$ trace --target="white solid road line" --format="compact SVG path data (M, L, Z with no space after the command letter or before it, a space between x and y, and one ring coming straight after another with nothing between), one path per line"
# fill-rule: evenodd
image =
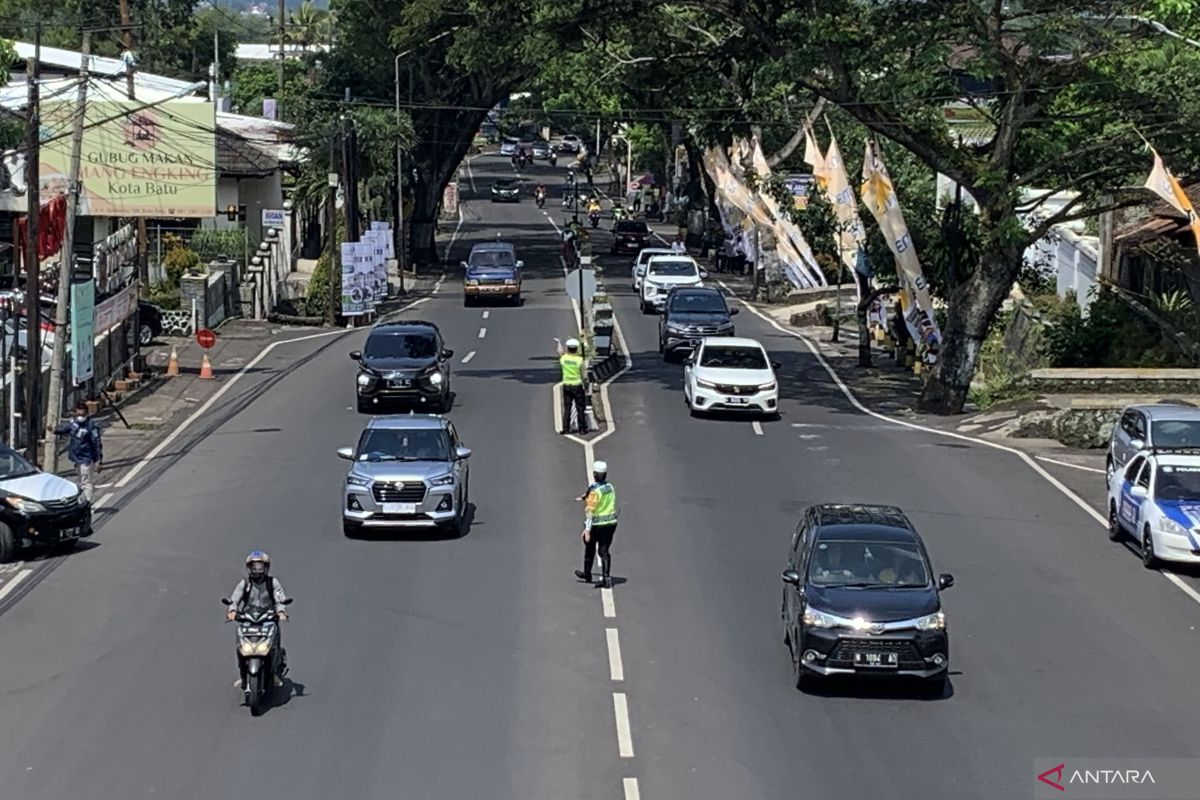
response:
M624 681L624 676L619 639L619 633L617 628L607 628L606 632L609 660L611 681Z
M487 327L481 327L479 331L478 338L483 340L486 336L487 332Z
M1094 473L1105 474L1105 470L1088 466L1075 464L1042 456L1036 456L1037 460L1047 463Z
M871 410L862 403L826 360L819 347L804 335L786 328L751 304L740 298L722 282L718 280L718 284L724 288L752 313L777 330L803 342L845 397L860 412L882 421L934 435L973 443L1014 455L1101 525L1107 527L1108 519L1050 473L1033 458L1023 451L994 442L953 432L936 429L896 418ZM1160 574L1200 605L1200 593L1175 574L1159 570Z
M631 777L623 778L624 800L640 800L640 795L638 782L637 778Z
M761 424L757 419L752 422L752 428L755 434L760 436L764 435L764 433Z
M490 315L490 311L486 310L482 312L482 319L488 319Z
M445 275L443 272L443 275L439 277L434 286L431 292L431 295L435 295L439 293L440 290L445 279Z
M0 587L0 602L8 595L24 580L32 573L33 569L27 568L18 572Z
M633 758L634 754L626 695L622 693L613 693L613 698L619 748L619 753L622 758Z
M476 351L470 351L462 358L460 363L465 364L471 361L476 354Z
M601 589L601 594L604 617L611 619L616 617L614 594L611 588L605 587Z
M93 505L93 510L103 507L106 502L111 499L114 493L112 492L108 492L103 495Z

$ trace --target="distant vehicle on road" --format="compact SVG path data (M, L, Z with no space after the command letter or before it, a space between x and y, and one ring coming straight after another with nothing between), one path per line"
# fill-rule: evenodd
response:
M522 302L522 270L525 263L517 259L514 246L508 242L496 242L475 244L466 261L462 262L464 273L464 306L468 306L481 299L494 297L507 299L519 306Z
M153 342L154 338L162 335L164 331L161 310L158 306L148 302L139 300L138 305L138 338L140 346L148 346Z
M1166 447L1200 447L1200 408L1188 405L1164 403L1131 405L1122 410L1112 433L1106 459L1106 475L1109 480L1115 471L1124 467L1132 457L1145 448Z
M689 256L673 254L664 256L652 256L647 263L646 274L641 283L640 294L640 305L643 313L660 312L666 299L668 292L673 288L687 286L700 286L708 273L701 269L696 261Z
M520 185L518 181L514 179L501 179L492 184L491 191L491 202L520 202Z
M388 405L399 405L428 407L444 412L450 410L453 403L450 360L454 351L446 348L440 330L433 322L384 318L372 327L362 351L353 351L348 355L360 365L356 381L357 410L361 413L373 413Z
M672 256L675 253L669 247L660 247L658 248L645 248L639 251L633 263L632 272L632 289L640 295L641 283L645 275L648 262L651 257L658 255Z
M611 254L628 253L637 253L645 247L651 233L647 223L641 220L620 220L615 223L613 231L613 242L611 248Z
M337 455L352 462L344 484L343 501L343 533L351 537L366 529L440 529L457 536L464 533L469 497L469 449L463 446L453 424L443 417L423 415L377 416L369 421L356 446L339 449Z
M949 644L946 619L940 603L940 592L955 584L950 574L935 575L926 548L916 529L900 509L886 506L825 504L807 508L793 535L785 570L782 609L784 640L790 651L796 688L805 690L816 677L842 674L892 677L906 676L924 679L934 696L944 696L949 666Z
M501 141L500 154L504 156L511 156L517 153L519 142L516 138L510 137L506 137Z
M92 535L92 506L85 498L79 485L53 474L43 472L6 445L0 444L0 553L0 564L14 561L23 549L41 546L68 548L75 546L79 540Z
M693 351L705 337L731 337L735 335L735 327L732 318L739 310L729 308L721 290L709 287L690 287L671 290L664 305L664 311L659 321L659 352L667 362L681 351Z
M571 153L579 153L583 146L582 140L576 135L572 134L568 134L561 137L560 148L561 151Z
M778 363L769 360L767 352L756 339L716 336L704 338L685 362L684 377L684 394L687 405L693 416L715 411L746 412L778 417L778 404L779 392L776 371L781 367Z
M1108 489L1108 519L1110 540L1120 541L1129 535L1140 546L1143 564L1150 569L1158 568L1163 561L1200 564L1200 446L1178 448L1154 448L1142 451L1110 477Z
M535 159L540 160L548 160L554 148L547 142L540 140L535 140L532 145L532 154Z

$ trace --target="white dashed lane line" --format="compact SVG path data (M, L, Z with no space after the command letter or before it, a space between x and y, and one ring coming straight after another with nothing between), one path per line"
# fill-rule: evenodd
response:
M612 589L606 587L601 589L601 594L604 616L606 618L615 618L616 616L614 597Z
M752 421L752 428L755 434L761 436L765 434L763 430L760 422L756 420Z
M470 351L462 358L460 363L465 364L469 362L473 359L476 354L476 351Z
M640 800L640 793L637 778L628 777L623 779L624 796L624 800Z
M611 679L614 681L624 681L624 676L619 639L619 633L617 628L607 628L606 631Z
M482 312L482 319L488 319L490 315L490 311L486 310Z
M17 588L16 587L32 573L32 569L26 568L18 572L10 579L0 586L0 602Z
M478 336L479 340L485 338L487 333L487 327L481 327Z
M633 758L634 754L629 717L627 698L624 693L613 693L613 699L619 749L619 753L622 758Z

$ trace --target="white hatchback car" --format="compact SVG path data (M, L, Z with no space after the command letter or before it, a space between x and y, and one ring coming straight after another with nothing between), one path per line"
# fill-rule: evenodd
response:
M645 313L660 312L671 289L682 287L695 287L703 285L703 280L708 275L694 259L685 255L674 254L651 256L647 263L646 274L642 280L639 294L641 310Z
M776 373L781 364L769 360L767 352L760 342L754 339L733 337L709 337L704 339L685 363L684 378L684 390L685 400L693 416L710 411L750 412L778 417L779 388Z
M664 248L648 248L642 249L634 260L631 272L632 278L632 289L640 295L641 283L645 276L648 263L650 258L656 256L668 256L673 254L672 249L663 247Z

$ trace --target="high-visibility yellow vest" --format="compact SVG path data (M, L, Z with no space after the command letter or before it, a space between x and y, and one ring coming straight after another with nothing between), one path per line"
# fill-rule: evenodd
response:
M597 493L597 502L591 518L593 525L605 525L617 523L617 501L615 489L611 483L606 482L593 485L591 491Z
M564 353L560 358L560 364L562 372L562 383L567 386L578 386L583 384L583 370L584 360L580 355L569 353Z

